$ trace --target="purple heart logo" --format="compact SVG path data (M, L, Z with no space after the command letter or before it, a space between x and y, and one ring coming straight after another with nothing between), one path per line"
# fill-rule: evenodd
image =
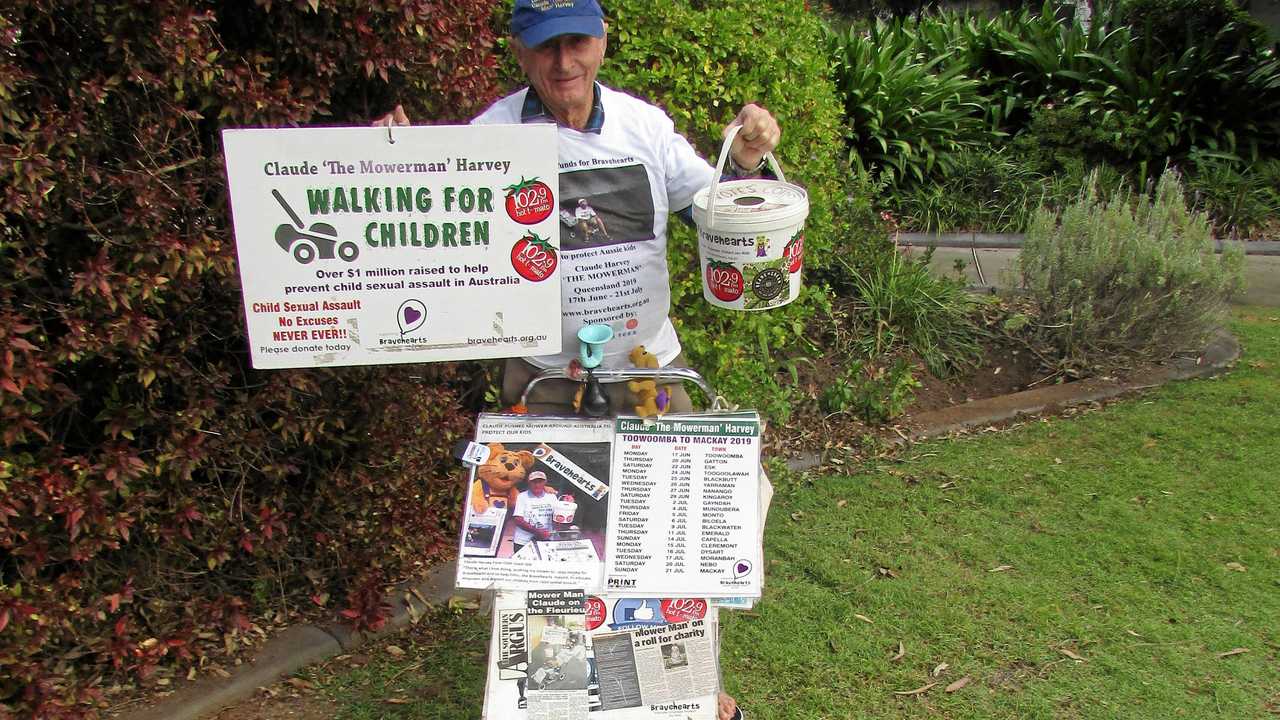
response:
M397 322L399 326L401 337L417 330L425 324L426 306L422 301L415 299L403 301L397 315Z
M750 569L746 563L738 563L736 566L736 572L739 574L744 574Z

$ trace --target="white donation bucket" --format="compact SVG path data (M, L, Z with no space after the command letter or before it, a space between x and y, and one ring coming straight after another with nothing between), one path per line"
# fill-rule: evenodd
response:
M747 311L763 310L783 306L795 299L800 292L804 247L804 223L809 211L808 195L803 188L787 182L772 153L765 155L778 180L749 179L720 182L733 140L740 128L734 125L724 142L711 186L698 192L694 197L693 216L697 228L704 299L716 307Z

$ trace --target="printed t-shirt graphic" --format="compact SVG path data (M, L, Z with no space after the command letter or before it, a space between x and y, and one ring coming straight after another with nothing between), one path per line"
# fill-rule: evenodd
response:
M561 248L564 253L596 247L654 240L652 190L648 175L642 166L633 164L628 166L560 173L560 183L562 218L571 217L572 221L561 225Z
M598 84L600 123L583 131L558 126L560 217L562 352L527 359L538 367L563 367L578 356L577 332L586 324L601 323L611 326L615 337L605 348L604 368L630 368L629 351L640 344L666 365L680 353L680 344L669 318L671 299L666 241L670 213L690 207L695 193L709 184L714 171L675 130L672 121L660 108ZM520 123L528 94L527 88L498 101L473 121L477 123ZM578 223L579 200L585 200L601 224Z

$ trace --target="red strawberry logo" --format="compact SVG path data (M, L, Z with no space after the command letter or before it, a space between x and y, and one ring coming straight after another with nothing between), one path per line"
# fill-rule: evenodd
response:
M744 288L744 281L743 274L730 263L714 260L709 260L705 272L707 285L713 295L722 302L733 302L742 296Z
M511 253L511 259L513 267L517 273L526 279L535 282L539 282L551 276L555 270L558 263L557 250L550 242L531 232L514 243Z
M510 218L521 224L530 225L541 222L552 214L554 203L553 194L549 186L535 178L526 180L522 177L520 182L504 188L505 195L505 208Z
M804 243L804 236L802 232L796 234L787 244L784 248L784 257L788 262L788 269L789 273L795 273L800 271L803 265Z
M707 606L706 600L691 598L671 598L662 600L661 605L661 612L665 620L671 623L675 623L701 619L706 616Z

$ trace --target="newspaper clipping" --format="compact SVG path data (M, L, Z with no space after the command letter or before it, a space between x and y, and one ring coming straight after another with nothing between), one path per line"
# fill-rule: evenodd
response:
M621 598L586 595L572 590L498 592L495 603L484 717L494 720L550 720L562 718L589 718L593 720L639 720L643 718L715 720L719 686L717 612L704 598Z
M483 415L478 420L475 457L471 457L456 585L463 588L527 590L552 587L598 588L601 584L609 511L611 441L614 431L610 420L493 415Z

